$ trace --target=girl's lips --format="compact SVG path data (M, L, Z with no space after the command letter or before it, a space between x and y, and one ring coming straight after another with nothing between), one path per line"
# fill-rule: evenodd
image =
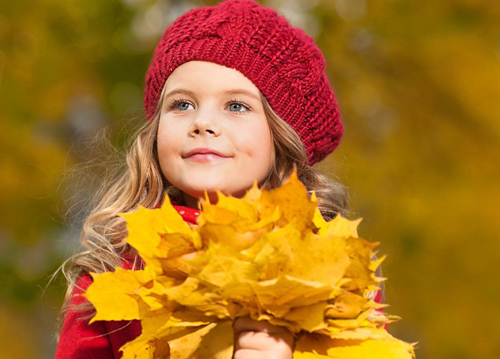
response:
M218 160L226 158L230 158L230 156L227 156L211 148L196 148L186 153L183 157L187 159L199 162L206 162Z
M218 155L213 153L196 153L194 154L189 156L185 158L185 159L196 162L209 162L218 161L226 159L230 158L229 157L221 156Z

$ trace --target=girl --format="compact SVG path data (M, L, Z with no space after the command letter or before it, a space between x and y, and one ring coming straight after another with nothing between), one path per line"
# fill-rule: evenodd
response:
M146 77L145 108L148 120L138 134L126 158L126 165L121 173L104 185L97 195L97 204L85 222L81 239L83 251L71 257L71 270L67 272L69 286L63 311L64 321L55 358L120 358L120 346L140 335L140 322L88 322L94 309L81 295L91 283L89 272L113 271L117 266L129 269L139 268L143 262L125 242L126 231L124 220L116 214L135 211L139 205L150 208L158 206L165 194L169 196L186 222L196 224L198 203L206 191L212 202L217 202L216 190L238 197L243 196L256 180L260 186L271 189L281 185L296 167L299 177L311 193L315 190L323 217L332 218L346 209L346 196L342 187L319 174L311 166L333 151L340 141L343 129L333 91L324 73L324 58L312 39L301 30L293 27L273 10L265 8L250 0L227 0L216 6L192 10L175 21L166 31L156 49ZM292 358L294 338L287 330L243 317L234 323L234 358Z

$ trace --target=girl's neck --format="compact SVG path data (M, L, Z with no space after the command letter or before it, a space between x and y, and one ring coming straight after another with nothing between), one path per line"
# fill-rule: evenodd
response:
M186 193L182 192L182 194L183 206L192 208L197 209L199 208L199 199L188 195Z
M185 192L181 192L182 196L182 205L186 207L194 208L195 209L199 209L200 207L200 203L199 205L200 200L199 198L191 196ZM216 193L212 192L208 194L209 200L211 204L216 204L218 201L218 197Z

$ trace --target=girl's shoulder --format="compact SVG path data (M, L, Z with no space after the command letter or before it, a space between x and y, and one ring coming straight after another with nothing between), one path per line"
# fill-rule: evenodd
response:
M136 320L130 321L109 321L111 322L97 321L90 324L88 323L94 312L88 304L88 300L82 295L92 283L92 278L89 273L83 272L77 279L69 306L61 332L57 349L55 359L71 358L80 359L86 358L105 359L110 359L121 358L120 347L139 336L142 330L140 322ZM128 252L122 255L122 268L132 270L141 268L142 262L139 258L132 253Z

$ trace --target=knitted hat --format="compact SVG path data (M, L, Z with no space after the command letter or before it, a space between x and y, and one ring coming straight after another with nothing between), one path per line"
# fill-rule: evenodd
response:
M151 122L156 111L162 90L167 79L176 68L189 61L207 61L238 70L254 83L263 94L274 111L296 131L305 146L310 164L320 161L336 148L343 133L343 128L338 107L331 87L325 74L325 60L312 38L299 29L291 26L286 19L270 8L265 8L251 0L227 0L214 7L205 7L189 11L168 27L157 47L146 76L145 98L144 102L147 115Z

